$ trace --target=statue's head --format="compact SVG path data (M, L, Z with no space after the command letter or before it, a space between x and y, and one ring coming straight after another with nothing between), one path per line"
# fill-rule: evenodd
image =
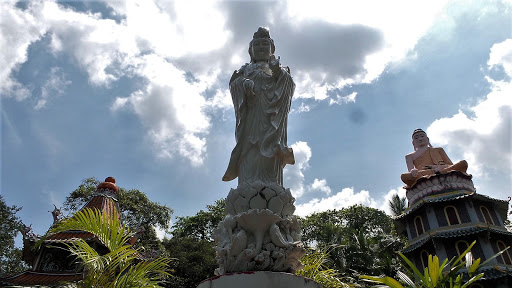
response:
M427 146L431 147L429 140L426 133L421 129L416 129L413 131L412 138L412 142L414 149L415 150L416 150L421 147Z
M275 46L273 40L270 36L268 28L259 27L258 31L253 34L253 39L250 43L248 52L249 52L251 59L251 63L263 61L268 61L275 51Z

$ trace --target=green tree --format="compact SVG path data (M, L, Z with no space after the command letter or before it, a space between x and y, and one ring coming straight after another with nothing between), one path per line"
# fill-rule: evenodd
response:
M401 197L397 194L394 194L388 203L390 209L393 216L398 216L402 214L405 210L407 207L406 203L406 199L405 197Z
M144 231L140 239L140 245L148 249L160 248L160 242L156 235L155 226L165 230L169 229L169 225L173 211L171 208L149 200L145 193L136 189L132 189L128 190L119 186L117 198L118 198L119 208L128 227L133 230L143 229ZM83 180L82 184L67 197L64 203L64 209L69 212L78 210L91 199L92 195L96 192L96 188L100 181L95 178L88 178Z
M223 220L225 215L224 211L225 203L225 199L219 199L212 205L207 205L207 211L201 210L193 216L176 217L177 221L173 224L171 234L175 237L190 237L199 240L206 240L213 242L212 234L219 222Z
M15 242L14 240L18 233L24 226L16 215L22 208L15 206L8 206L4 200L2 195L0 195L0 277L24 271L27 267L22 260L20 249L15 247Z
M171 259L163 257L147 260L141 258L140 250L127 244L132 234L126 224L122 224L116 216L102 214L99 210L87 208L76 213L71 217L58 222L36 245L41 246L47 237L56 233L72 230L91 232L109 251L105 254L101 254L90 246L85 240L81 239L65 244L70 252L77 258L84 269L84 280L80 282L78 286L87 288L98 287L106 288L123 287L159 287L162 280L170 275L168 269Z
M306 245L320 247L331 247L330 254L333 267L346 282L356 283L360 274L383 274L394 275L399 262L398 255L394 252L403 248L405 240L397 236L393 228L393 220L381 210L359 205L355 205L341 210L331 210L310 215L303 220L303 240Z
M214 271L218 266L215 259L215 250L213 249L214 243L207 240L190 237L173 237L172 239L163 239L163 245L167 253L177 261L173 267L173 278L165 285L166 287L185 288L195 288L201 281L214 276Z
M173 224L171 234L173 238L162 240L167 253L178 260L176 265L173 267L175 271L174 276L169 283L165 287L188 288L195 288L201 281L214 276L213 272L218 266L215 259L214 241L212 234L219 222L223 220L224 216L224 208L225 204L224 199L215 201L214 205L207 205L207 211L201 210L192 216L177 217L177 221Z

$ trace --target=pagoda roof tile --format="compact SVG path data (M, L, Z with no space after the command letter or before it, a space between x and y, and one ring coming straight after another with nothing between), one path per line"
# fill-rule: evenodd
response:
M25 271L23 273L9 277L4 278L0 278L0 284L9 285L20 285L24 286L33 285L54 285L62 283L76 282L83 279L82 273L70 272L54 272L32 271Z

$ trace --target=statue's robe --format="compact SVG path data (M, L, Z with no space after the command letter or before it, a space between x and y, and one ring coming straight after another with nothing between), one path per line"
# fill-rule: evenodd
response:
M232 152L227 170L223 178L224 181L229 181L238 177L239 184L245 182L250 182L259 180L265 183L277 183L282 185L283 169L286 164L295 164L292 148L287 147L287 120L295 87L294 83L288 69L281 67L281 72L278 78L273 77L267 63L251 63L243 66L233 74L230 84L230 91L234 106L236 118L236 128L235 135L237 143ZM253 81L253 89L247 89L252 83L247 81Z
M423 177L429 178L431 176L436 174L435 170L431 167L441 165L448 165L437 173L444 174L453 171L457 171L461 172L466 175L468 175L466 172L468 165L465 160L460 161L454 164L452 162L447 155L443 148L437 147L439 148L428 147L427 150L415 159L413 161L414 167L418 169L418 173L416 177L413 177L410 172L401 174L402 181L407 185L405 188L412 188L416 184L417 180Z

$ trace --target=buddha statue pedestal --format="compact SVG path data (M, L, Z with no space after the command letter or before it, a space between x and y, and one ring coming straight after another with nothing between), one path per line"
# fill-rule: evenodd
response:
M412 188L406 188L406 196L410 207L420 200L430 195L460 190L470 192L477 192L472 181L472 176L459 171L452 171L444 174L435 174L427 178L425 177L419 179Z
M222 275L227 273L253 271L293 272L303 267L299 259L304 255L305 250L300 239L301 230L298 218L292 214L295 212L294 199L290 191L275 183L268 184L258 181L249 183L243 183L235 189L231 189L226 200L226 211L227 215L214 232L216 256L219 267L215 270L215 275Z
M265 271L251 271L249 272L242 272L226 274L208 279L199 284L197 288L261 288L322 288L322 286L311 279L289 273L285 273Z

